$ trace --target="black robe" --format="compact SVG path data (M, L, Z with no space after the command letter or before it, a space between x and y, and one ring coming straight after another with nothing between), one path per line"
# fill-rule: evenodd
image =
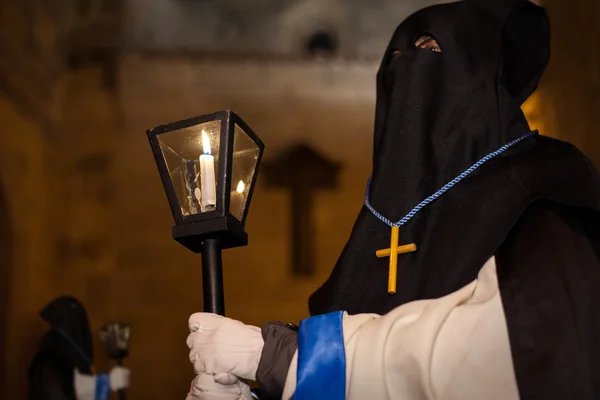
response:
M600 321L597 316L600 309L600 221L599 214L574 207L564 207L548 201L539 201L527 209L496 253L499 284L505 313L517 383L521 399L600 399Z
M327 283L311 297L311 313L316 314L337 310L345 310L352 314L374 312L385 314L400 305L415 300L439 298L455 291L471 282L487 260L497 252L527 209L538 202L545 201L571 209L576 209L582 220L593 218L600 210L600 181L592 164L577 150L569 144L545 137L538 137L516 146L513 153L492 161L482 167L476 175L463 181L437 201L435 207L423 209L401 234L401 242L415 242L420 248L414 253L398 255L398 292L394 295L386 295L388 268L387 259L374 259L374 253L351 245L355 241L369 244L369 250L389 247L389 229L364 208L361 212L341 259L351 259L353 270L348 270L349 263L338 263ZM530 247L548 247L542 242L535 241Z

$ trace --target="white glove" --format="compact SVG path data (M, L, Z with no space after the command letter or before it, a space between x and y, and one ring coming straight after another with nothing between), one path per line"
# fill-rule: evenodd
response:
M212 374L228 373L242 379L255 380L258 366L264 344L260 328L246 325L241 322L210 313L195 313L189 319L190 334L187 339L187 344L190 349L189 357L194 366L195 372L200 375L205 373Z
M126 389L129 385L130 373L130 369L120 366L116 366L111 369L109 376L111 390L115 392L122 389Z
M252 400L253 398L248 385L242 382L236 377L227 373L216 374L218 375L204 374L200 374L193 380L188 394L185 400Z

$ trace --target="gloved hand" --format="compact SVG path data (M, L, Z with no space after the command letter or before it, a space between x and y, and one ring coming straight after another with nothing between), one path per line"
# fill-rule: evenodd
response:
M109 374L110 386L112 391L117 391L122 389L126 389L129 385L130 371L129 369L121 366L116 366L111 369Z
M227 373L223 373L215 375L203 373L199 375L193 380L188 394L185 400L252 400L253 398L248 385L242 382L236 377Z
M216 374L227 373L243 379L256 380L256 373L264 344L260 327L246 325L241 322L211 313L195 313L189 319L190 334L187 339L187 344L190 349L189 357L194 366L195 372L200 375L205 374Z

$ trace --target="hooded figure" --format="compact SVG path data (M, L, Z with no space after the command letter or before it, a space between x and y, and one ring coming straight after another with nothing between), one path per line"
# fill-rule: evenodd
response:
M365 200L348 242L329 279L309 299L310 318L301 322L298 334L281 323L263 325L261 341L241 352L239 340L256 336L256 329L222 317L199 313L190 317L190 356L198 374L226 372L240 378L259 380L265 398L326 399L597 399L600 392L600 291L600 178L590 161L571 145L532 133L520 107L536 88L550 57L549 24L545 10L526 0L469 0L426 8L412 15L398 27L387 49L378 74L373 169ZM416 246L399 253L395 264L389 261L393 249L410 243ZM220 340L227 344L218 348L210 344Z
M82 304L74 298L65 296L53 300L40 312L40 316L52 327L42 338L29 369L29 399L34 400L107 400L111 390L123 389L128 386L129 371L122 367L114 367L110 374L103 374L94 375L93 366L93 342L86 311Z

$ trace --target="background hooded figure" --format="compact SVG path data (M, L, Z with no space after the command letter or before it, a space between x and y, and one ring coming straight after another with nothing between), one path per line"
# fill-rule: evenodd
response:
M42 337L35 356L29 367L29 400L105 400L109 398L110 392L126 388L129 381L129 370L123 367L114 367L109 374L94 374L93 365L93 342L86 310L79 301L72 297L65 296L54 299L40 312L40 316L49 324L51 329Z

